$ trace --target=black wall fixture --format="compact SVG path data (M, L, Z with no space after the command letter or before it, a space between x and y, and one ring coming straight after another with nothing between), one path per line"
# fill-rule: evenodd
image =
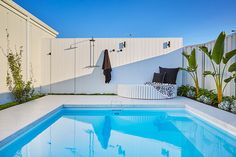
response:
M169 40L167 45L168 45L169 48L171 45L170 41Z
M115 52L115 49L113 49L108 52Z
M123 50L124 49L125 49L127 45L125 40L124 42L120 42L118 46L118 50L114 49L109 50L109 52L122 52Z
M126 41L123 42L123 47L126 48Z
M116 51L118 52L122 52L123 50L124 49L125 49L127 45L126 42L126 41L119 43L119 50Z
M116 51L118 52L122 52L124 50L120 49L118 50Z
M163 44L163 49L165 49L171 47L171 42L169 41L165 42Z
M123 49L126 48L126 41L119 43L119 49Z

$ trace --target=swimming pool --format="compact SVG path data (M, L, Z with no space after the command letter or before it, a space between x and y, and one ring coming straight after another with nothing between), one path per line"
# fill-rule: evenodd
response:
M0 157L126 157L202 157L232 157L236 156L236 137L227 133L223 130L218 128L185 110L185 109L134 109L123 109L95 108L91 109L77 108L62 108L45 119L44 119L36 125L18 136L0 148Z

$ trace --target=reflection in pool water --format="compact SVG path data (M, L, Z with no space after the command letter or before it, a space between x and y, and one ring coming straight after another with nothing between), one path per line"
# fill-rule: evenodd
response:
M16 142L0 152L0 157L4 156L9 157L13 156L18 157L153 157L199 157L203 156L224 157L231 157L236 156L236 142L235 138L221 131L191 115L184 110L170 111L125 111L117 116L109 112L95 111L89 111L67 112L47 128L38 129L39 134L31 134L23 138L29 140L20 140Z

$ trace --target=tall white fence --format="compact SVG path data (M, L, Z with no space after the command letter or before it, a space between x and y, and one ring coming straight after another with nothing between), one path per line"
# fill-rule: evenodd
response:
M10 36L10 48L13 50L17 49L21 46L23 46L23 54L22 58L23 66L23 73L24 79L29 79L32 71L34 82L34 87L39 87L41 84L41 74L42 68L41 70L42 59L41 61L42 55L42 43L44 38L55 38L58 33L25 10L12 1L6 0L0 0L0 46L4 51L3 53L0 49L0 104L10 100L11 99L8 93L8 89L6 85L7 64L7 60L5 55L7 47L6 30L7 29Z
M212 66L208 57L203 53L199 50L199 46L206 46L210 50L212 49L215 43L215 41L209 41L211 42L184 47L184 51L190 53L194 47L197 51L196 50L196 54L198 65L198 74L200 87L212 90L216 89L214 80L213 79L211 76L207 76L205 77L202 75L205 70L212 70ZM236 49L236 33L229 35L226 37L225 44L225 52L228 52L234 49ZM224 93L226 95L235 95L236 97L236 87L234 81L231 81L227 86ZM193 85L193 83L191 77L185 72L183 72L183 78L182 76L183 82L184 85L188 84ZM228 66L232 64L232 63L236 61L236 57L233 57L228 64ZM186 67L187 63L187 61L183 56L183 67ZM225 78L230 75L229 74L226 69Z
M162 66L177 67L181 66L181 56L164 59L163 61L157 59L149 62L144 61L160 56L167 55L182 48L183 44L182 38L95 38L94 47L90 45L89 38L58 39L52 39L45 43L43 50L43 59L42 84L44 92L61 93L116 93L116 85L120 83L143 83L146 81L151 81L154 72L158 70L158 66ZM104 84L104 77L102 69L103 53L104 49L108 49L112 68L113 67L111 84ZM121 50L120 45L125 42L125 47ZM90 56L90 48L95 50ZM92 65L96 65L98 67L89 67L92 61ZM71 47L77 47L73 49L67 49ZM46 55L51 51L51 55ZM141 62L146 64L139 63Z

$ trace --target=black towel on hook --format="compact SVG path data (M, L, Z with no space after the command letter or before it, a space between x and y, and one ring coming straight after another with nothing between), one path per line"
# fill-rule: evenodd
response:
M103 71L103 73L105 76L105 83L109 83L111 79L111 72L112 70L109 57L108 51L107 48L104 52L104 58L102 67Z

